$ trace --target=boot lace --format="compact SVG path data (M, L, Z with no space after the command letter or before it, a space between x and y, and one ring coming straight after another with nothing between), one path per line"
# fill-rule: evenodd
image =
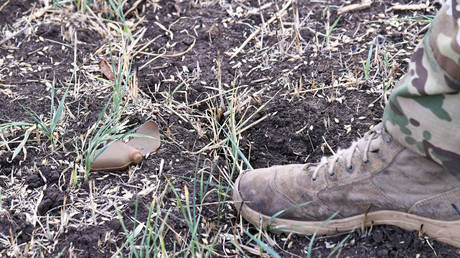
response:
M372 142L379 137L382 137L384 141L388 143L392 140L390 135L386 133L382 125L379 124L365 134L363 138L353 142L349 148L340 150L334 155L330 157L323 157L320 162L315 168L311 178L315 182L320 172L323 168L327 167L326 171L327 171L330 177L335 175L334 169L336 165L339 160L344 160L348 172L351 173L354 169L352 162L355 151L361 147L364 143L364 148L362 148L362 162L366 165L369 161L369 155L370 147Z

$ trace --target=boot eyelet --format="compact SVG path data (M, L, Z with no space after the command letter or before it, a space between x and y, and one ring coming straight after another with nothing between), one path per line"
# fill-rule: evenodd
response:
M386 143L391 143L392 141L392 137L389 135L388 135L385 140Z
M346 168L349 173L353 172L354 168L354 166L352 165Z

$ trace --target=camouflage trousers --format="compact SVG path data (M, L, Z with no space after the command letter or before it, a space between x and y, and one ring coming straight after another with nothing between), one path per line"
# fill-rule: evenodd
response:
M391 95L384 112L383 122L386 129L395 139L408 148L438 163L460 180L460 25L460 0L448 0L441 9L433 22L429 31L417 48L411 59L407 73L398 83Z

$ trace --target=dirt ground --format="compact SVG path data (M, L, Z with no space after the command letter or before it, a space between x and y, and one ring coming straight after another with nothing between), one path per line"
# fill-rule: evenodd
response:
M25 110L31 110L49 124L52 84L55 88L55 106L67 90L63 114L53 134L57 140L55 146L37 129L27 126L5 128L0 139L0 256L27 257L93 257L130 256L140 249L146 235L158 240L149 243L162 256L270 256L244 232L254 234L282 257L306 257L313 237L268 233L257 229L240 218L231 202L231 184L240 171L248 167L242 156L255 168L284 164L314 162L340 147L345 147L381 120L385 100L396 82L406 70L410 55L426 31L439 5L435 2L417 10L397 11L390 7L399 4L425 4L425 1L375 1L370 7L341 14L337 13L340 8L360 1L158 1L127 1L116 13L105 1L87 1L87 6L42 0L0 0L0 124L33 121ZM128 74L120 121L126 121L125 131L153 119L159 126L163 137L160 149L139 163L121 171L91 172L85 181L85 144L102 122L98 120L100 114L113 97L113 85L99 70L99 60L112 57ZM408 232L393 226L376 226L371 228L331 237L317 236L310 247L311 257L326 257L338 246L333 257L460 257L460 250L432 239L418 232ZM12 154L27 133L31 136L12 161ZM232 136L242 155L237 155L230 140Z

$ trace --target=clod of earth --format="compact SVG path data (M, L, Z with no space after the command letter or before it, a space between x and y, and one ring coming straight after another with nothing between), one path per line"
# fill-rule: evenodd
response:
M126 168L131 164L138 164L144 157L146 155L157 150L160 146L160 138L161 136L159 130L158 125L152 121L148 121L136 130L134 137L126 143L119 140L110 143L108 147L96 158L91 168L92 171L109 170L117 170Z

